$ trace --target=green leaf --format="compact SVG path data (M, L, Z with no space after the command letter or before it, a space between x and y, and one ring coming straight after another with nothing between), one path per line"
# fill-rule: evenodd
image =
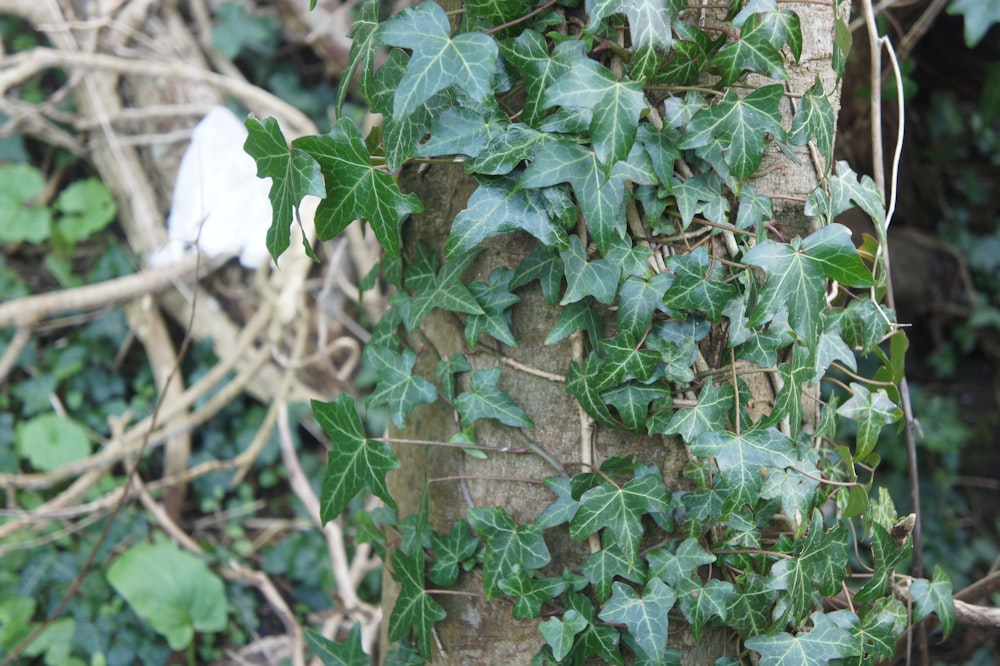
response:
M484 591L489 599L493 599L500 590L498 583L515 573L517 565L524 571L534 570L545 566L552 560L544 540L541 528L536 525L519 525L504 508L474 507L467 512L467 521L486 544L486 549L483 562L483 583Z
M617 337L605 340L600 343L600 351L605 357L600 376L594 388L599 391L604 391L621 383L625 380L634 378L643 381L650 379L660 359L659 353L650 349L643 349L636 336L623 334Z
M875 602L864 614L863 620L859 621L856 615L848 611L838 611L831 614L839 625L851 632L857 644L861 646L862 654L860 664L875 664L891 660L897 652L896 639L906 625L907 610L898 599L883 597Z
M468 285L470 290L484 311L483 315L470 315L466 318L465 333L466 344L470 349L474 349L481 334L485 333L502 343L512 347L517 347L517 342L510 328L511 306L520 301L519 297L510 292L510 284L514 275L514 269L500 267L491 272L488 285L478 282L473 282Z
M467 359L464 354L454 354L450 358L442 359L436 364L435 371L435 376L442 382L445 396L448 401L453 401L455 397L455 374L468 372L472 369Z
M672 273L662 272L647 278L638 278L632 275L622 283L618 290L619 304L616 320L619 332L630 334L637 337L643 335L650 326L655 311L662 308L665 296L673 281L674 277Z
M439 113L434 119L428 140L417 146L415 153L421 157L435 157L449 155L463 155L473 158L481 154L487 147L496 135L505 129L506 121L501 117L485 118L481 111L450 106Z
M115 201L105 185L99 180L91 178L77 181L61 191L57 199L57 207L61 214L56 223L56 228L60 236L69 243L74 244L87 238L104 229L116 217L117 209Z
M388 472L399 467L399 460L387 444L366 439L353 399L348 394L342 394L332 402L326 403L314 400L311 403L314 416L332 443L328 456L327 469L323 482L321 497L321 519L324 524L337 517L360 490L366 487L390 506L395 508L395 503L385 484L385 477Z
M673 196L680 214L682 225L681 229L687 229L696 214L701 213L709 220L721 224L727 223L725 217L729 204L722 192L722 181L718 174L711 172L700 174L681 180L675 177L670 181L671 185L670 191Z
M745 32L749 24L753 30L759 30L773 47L780 50L787 43L796 62L800 60L803 41L799 16L795 12L788 10L778 10L776 6L767 10L748 16L742 26ZM733 23L738 25L736 18Z
M595 152L582 145L566 140L551 140L522 174L521 187L536 188L554 185L565 182L570 183L579 202L584 219L600 251L606 253L614 240L624 235L626 222L624 214L624 176L620 175L621 168L612 170L610 176Z
M820 473L813 463L807 460L799 461L798 468L810 475L810 477L791 469L770 469L759 494L764 499L777 499L781 501L782 509L788 517L797 524L801 523L809 514L819 483Z
M653 549L647 553L650 575L659 578L672 587L680 587L684 581L693 579L698 568L716 562L716 556L704 550L696 538L688 538L675 548L677 552L673 552L671 547L666 546Z
M745 636L751 636L763 634L769 629L771 622L771 610L776 595L774 591L768 588L764 577L752 572L748 572L738 581L743 589L737 588L735 596L731 599L727 614L727 624Z
M435 584L445 588L453 586L458 577L459 565L464 563L475 555L479 547L479 542L469 533L467 524L463 521L458 521L452 525L450 533L446 534L432 533L431 542L434 555L434 561L428 569L428 576Z
M885 217L885 208L876 184L868 175L860 178L845 161L839 161L836 167L836 174L829 178L827 191L819 187L810 194L805 207L805 215L816 215L822 217L825 223L830 223L839 215L849 209L855 204L868 214L875 224L876 230L881 233Z
M445 263L433 278L427 280L424 276L419 283L415 283L407 276L407 288L416 290L417 294L413 299L410 309L404 313L403 320L408 330L414 330L427 315L435 308L456 312L481 315L485 313L473 294L461 279L462 275L481 250L475 250Z
M686 132L679 145L683 149L699 148L714 144L725 153L725 162L734 178L741 182L750 178L760 165L767 145L765 135L784 138L778 107L784 95L783 85L778 84L762 87L742 99L730 90L721 101L697 113L687 125Z
M685 310L699 310L705 313L710 321L717 322L721 317L723 311L730 301L738 295L738 288L734 284L723 282L724 266L710 257L704 247L700 246L687 255L672 256L667 263L668 268L674 272L674 279L663 300L664 305L670 308Z
M466 29L469 30L475 27L488 28L506 23L527 14L531 8L530 0L470 0L466 4Z
M546 642L552 649L553 657L560 662L569 652L573 645L576 635L583 631L589 624L576 610L567 610L561 618L553 617L539 625L539 630Z
M621 487L605 484L590 489L581 496L579 509L570 524L570 536L575 539L583 539L603 528L609 529L615 537L615 541L630 565L634 565L643 533L641 519L646 513L666 512L668 508L668 499L666 487L658 476L651 474L633 479Z
M854 642L850 633L838 626L826 615L820 612L812 613L813 630L806 632L801 632L795 635L783 632L768 636L763 635L754 636L746 641L746 647L761 654L760 666L826 666L831 660L844 658L852 655Z
M149 623L155 631L165 637L173 650L182 650L190 644L196 631L210 633L220 632L226 629L228 608L223 582L202 560L170 543L160 542L154 544L140 543L131 546L113 561L107 571L108 582L129 604L135 612Z
M272 205L272 222L266 236L266 245L273 259L277 260L290 245L290 229L293 218L293 210L297 212L302 199L307 195L325 197L327 193L320 165L314 158L302 150L295 147L290 149L280 128L274 118L268 118L261 122L250 116L246 121L248 136L244 144L244 151L254 158L257 164L257 177L273 179L268 197Z
M569 578L580 578L566 572L562 578L551 578L537 579L522 570L519 566L515 566L515 570L513 575L500 581L499 587L505 594L516 598L512 614L516 620L533 619L539 617L543 603L557 597L565 592L569 585ZM581 577L581 586L586 583Z
M894 423L902 417L902 410L890 400L885 390L880 388L873 393L861 384L852 382L850 386L853 393L852 397L837 409L837 415L853 420L857 424L856 447L854 461L862 461L874 448L883 425Z
M744 505L753 506L757 503L762 482L762 471L766 468L781 469L795 465L798 458L794 442L775 428L745 431L740 434L724 430L703 432L690 446L691 453L698 456L715 458L721 475L732 490L724 505L728 510L737 510Z
M467 33L451 38L448 18L443 9L434 2L427 2L416 7L407 9L381 25L378 31L378 39L384 44L412 50L412 55L394 95L393 118L403 118L414 112L418 106L429 99L436 93L454 85L461 89L476 103L484 103L492 92L492 84L498 53L497 46L491 37L482 33Z
M364 0L354 18L348 36L352 40L347 64L340 78L336 107L337 117L341 117L344 103L350 88L349 82L358 74L362 95L370 102L372 98L372 73L378 46L376 37L379 23L379 12L380 4L378 0Z
M447 615L443 608L426 591L424 585L423 550L419 547L414 549L412 555L407 555L398 548L394 550L392 561L392 575L400 584L400 591L389 619L388 635L390 641L397 641L408 636L411 629L416 630L418 644L421 654L426 661L431 661L432 630L435 623L445 619Z
M675 605L676 594L658 578L653 578L646 586L640 598L633 588L620 582L614 582L612 596L599 615L600 619L611 623L624 624L643 657L655 662L664 658L668 635L668 612Z
M487 146L474 158L466 162L466 172L487 175L501 175L508 174L523 161L530 159L546 144L547 136L523 124L516 123L507 126L502 132L494 132Z
M534 523L541 529L548 529L571 521L579 507L578 500L573 499L569 479L565 477L547 477L542 481L550 490L556 494L557 499L547 506L538 517Z
M811 609L814 590L824 596L831 596L839 590L844 577L848 556L848 538L846 530L842 523L829 531L824 530L822 514L815 509L806 539L796 542L794 557L780 560L772 567L768 581L768 587L775 590L785 590L788 594L788 609L789 621L796 622Z
M545 92L544 101L546 106L561 106L566 108L589 111L592 115L589 129L594 152L600 163L609 166L627 157L635 140L640 114L647 106L641 85L632 81L618 81L611 72L594 60L584 59L573 63L568 71L557 79Z
M772 198L757 193L752 185L747 184L741 189L737 217L735 224L737 228L745 230L758 227L762 222L773 219Z
M606 403L615 407L624 426L635 432L645 432L647 420L650 403L654 401L669 398L669 393L664 388L655 385L649 386L634 382L628 382L612 390L602 394L602 400Z
M355 219L362 218L367 220L380 243L390 256L398 255L400 245L399 226L408 215L422 211L422 205L415 196L401 194L392 175L386 171L373 165L361 134L350 119L342 118L333 126L327 135L303 137L293 142L293 147L304 151L320 165L326 184L326 197L318 206L315 220L318 240L328 240L340 233Z
M482 179L478 188L471 196L465 209L455 216L445 250L445 257L455 257L478 246L485 240L502 234L520 230L528 232L546 246L565 250L569 245L566 231L558 220L553 218L547 209L544 197L538 190L518 189L519 182L510 177Z
M492 418L508 426L532 428L534 424L507 393L497 387L500 376L500 368L493 368L486 370L478 370L471 375L469 392L464 392L457 397L454 404L455 409L461 416L463 427L467 427L477 420L485 418Z
M573 63L584 59L583 43L579 41L565 41L555 45L550 58L548 46L544 37L536 31L529 29L524 31L515 39L503 42L500 47L503 57L521 73L524 79L527 99L524 104L523 120L529 125L536 126L545 114L544 96L546 91L557 79L568 71Z
M683 614L690 624L693 635L696 641L700 640L702 628L711 620L725 621L728 613L728 605L735 594L733 585L727 581L712 579L707 581L701 586L697 585L686 591L680 596L680 606Z
M810 138L815 138L817 146L829 166L832 162L832 155L834 139L836 128L836 113L825 92L821 81L817 75L815 83L803 96L798 109L793 119L788 139L791 144L801 146L806 144Z
M689 444L693 443L702 433L726 430L726 416L734 405L735 393L731 384L723 384L715 387L709 382L701 389L696 406L667 413L663 416L654 415L650 423L650 434L658 433L666 436L679 435ZM667 424L663 424L664 418L669 418Z
M915 604L914 620L918 622L924 619L931 613L935 613L941 623L945 639L950 635L955 623L955 614L951 580L940 565L936 565L931 582L924 579L914 580L910 588L910 592Z
M575 361L571 362L566 377L566 391L577 398L584 410L600 424L614 427L616 423L596 387L600 372L600 362L596 355L591 354L585 361L582 369Z
M804 240L794 239L790 245L767 240L757 245L744 255L743 262L763 268L768 276L749 324L753 328L759 327L771 319L782 307L787 307L792 329L809 344L817 339L819 334L820 313L825 307L825 278L833 279L847 286L866 287L874 284L871 274L861 260L851 240L851 231L839 224L831 224L813 233Z
M718 70L724 86L730 86L746 72L753 72L775 79L788 79L784 66L784 60L780 52L771 42L770 26L755 14L748 18L741 31L740 38L724 47L716 54L713 63Z
M621 274L621 267L607 259L597 259L588 262L586 249L576 234L570 237L569 247L560 253L564 264L567 289L559 304L564 305L582 300L588 296L593 296L598 302L609 304L614 300Z
M977 46L990 29L994 23L1000 23L1000 6L995 1L987 0L952 0L947 9L948 14L954 16L960 15L964 16L964 36L967 47L971 49Z
M628 559L617 544L614 537L609 532L602 538L603 548L589 556L581 567L581 572L593 584L595 597L599 603L605 603L612 593L612 584L616 578L621 578L640 585L647 580L646 571L646 563L641 559L630 563Z
M17 452L23 458L29 461L34 469L40 472L49 472L70 463L86 459L91 453L91 438L84 427L70 418L52 413L46 413L18 423L14 433L14 441Z
M371 657L364 652L361 640L361 623L359 621L354 623L345 641L339 643L329 640L319 633L309 628L305 628L305 635L307 640L314 652L321 660L325 666L366 666L371 663Z
M898 545L887 530L875 521L871 526L871 544L874 557L875 570L872 579L857 593L856 598L859 602L870 601L886 595L890 590L891 577L894 572L894 567L905 557L909 555L912 549L909 544Z
M600 313L595 310L592 297L586 297L576 302L571 303L562 308L556 323L544 341L545 345L551 345L568 337L580 329L587 332L592 344L601 339L604 328L604 320Z
M405 417L421 404L431 404L437 400L437 389L423 377L411 375L416 361L416 354L411 350L405 348L400 355L381 346L368 344L364 352L376 367L377 381L376 389L366 401L369 408L381 405L388 405L390 416L397 427L401 429L405 427Z
M554 305L558 302L564 269L563 262L560 256L548 248L538 245L529 255L524 258L518 266L510 286L512 290L526 285L536 280L538 281L544 297L549 304Z
M670 51L672 45L671 22L674 13L677 9L677 4L663 0L598 0L588 4L592 32L606 16L617 13L624 14L628 20L633 51L632 66L632 75L636 80L651 77L663 58L656 51L665 54Z

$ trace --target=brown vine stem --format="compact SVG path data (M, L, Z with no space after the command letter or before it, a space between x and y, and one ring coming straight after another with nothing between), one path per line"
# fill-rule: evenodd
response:
M897 385L894 382L878 381L862 377L854 373L838 362L833 362L832 366L850 377L866 384L876 386L894 387Z
M408 444L422 446L436 446L446 448L452 448L478 450L486 452L520 454L525 454L531 451L530 447L516 448L500 448L478 445L463 444L431 440L409 439L385 437L371 438L371 441L377 441L385 443L398 444Z
M857 482L839 482L815 476L797 467L793 466L790 469L806 477L816 481L822 484L843 487L851 487L861 485L863 485Z
M496 476L473 475L454 475L450 476L428 478L428 483L455 481L462 481L473 480L524 483L539 485L543 484L542 480L531 478Z

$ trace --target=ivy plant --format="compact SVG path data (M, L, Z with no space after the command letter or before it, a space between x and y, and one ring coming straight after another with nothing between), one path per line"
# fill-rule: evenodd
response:
M432 659L433 626L447 615L432 590L453 584L461 570L478 569L485 598L509 597L517 619L540 618L536 663L677 663L671 632L685 624L696 638L709 627L729 627L765 665L871 663L889 658L910 617L893 588L904 576L909 533L889 502L867 496L878 433L901 418L892 382L860 378L855 357L869 355L881 366L876 376L898 381L903 369L887 342L900 335L878 297L884 289L883 267L859 253L837 215L857 204L884 233L884 205L873 182L832 161L835 111L819 78L790 104L786 68L803 54L803 29L797 12L772 0L727 0L720 9L721 27L708 28L685 0L595 1L550 0L533 8L521 0L473 3L451 13L428 1L382 21L376 0L359 8L346 80L357 75L363 96L384 121L366 137L344 117L327 134L287 140L275 121L249 118L246 148L271 183L275 218L266 242L276 262L287 249L301 197L319 195L314 237L328 241L355 219L364 219L384 248L383 275L397 290L365 353L379 379L367 406L385 405L398 429L418 406L445 401L456 410L454 443L474 451L476 424L488 419L511 431L533 426L518 400L498 387L499 368L474 371L463 355L442 360L433 377L414 373L418 353L403 341L434 309L449 312L462 323L469 351L485 339L516 348L509 317L525 286L537 283L547 301L560 309L546 345L583 331L587 351L565 370L565 389L597 424L682 443L690 456L685 489L667 486L655 461L618 456L576 474L544 478L554 500L533 522L519 522L503 507L475 506L446 533L432 532L423 510L387 528L400 538L383 539L368 531L402 589L388 622L391 664ZM358 492L369 490L395 509L385 478L400 462L385 441L366 435L352 399L343 395L331 403L313 402L314 415L333 442L322 498L323 521L337 517ZM461 162L478 187L455 218L441 256L426 247L403 247L400 225L424 204L398 187L398 170L440 160ZM815 230L787 239L775 221L775 201L753 186L770 146L785 152L809 143L822 166L820 184L802 205ZM534 237L537 248L517 265L496 268L483 283L462 281L485 241L517 231ZM544 535L564 524L572 538L601 544L580 566L555 573ZM951 630L949 583L939 571L931 581L911 581L916 620L934 612ZM773 406L763 414L749 410L749 387L736 371L737 362L771 370L779 380ZM315 641L328 663L364 663L355 631L343 646ZM724 332L719 374L696 372L696 363L711 331ZM851 590L847 564L858 545L870 555L868 585ZM842 368L857 378L823 400L802 394ZM833 439L837 417L857 423L854 446ZM830 612L822 602L846 591L850 607ZM844 41L838 37L833 66L842 68ZM810 419L803 405L820 403L818 420ZM610 329L598 311L614 311ZM837 36L846 30L845 17L837 16Z

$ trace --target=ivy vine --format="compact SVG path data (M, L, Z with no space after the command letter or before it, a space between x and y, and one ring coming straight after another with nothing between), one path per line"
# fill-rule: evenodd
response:
M889 658L911 617L892 589L910 549L907 517L899 518L885 494L869 497L875 442L882 427L899 421L900 333L879 300L886 283L875 253L859 253L836 216L857 204L884 234L884 207L875 184L839 162L804 203L804 213L818 220L817 231L787 241L774 223L773 201L752 186L767 147L813 146L823 165L833 165L834 110L819 79L796 100L790 126L783 123L785 64L803 53L800 17L774 0L727 0L719 28L701 26L687 0L588 0L584 9L571 0L470 2L456 15L429 1L381 22L376 0L365 1L353 26L348 79L356 72L364 98L385 121L366 138L349 118L339 119L328 134L287 140L274 120L248 119L247 149L271 184L274 219L266 242L275 261L288 249L297 206L307 194L322 198L314 219L317 240L330 240L356 219L365 219L386 252L380 274L398 289L365 352L379 379L368 405L385 405L397 428L417 406L446 400L459 416L451 444L481 456L474 425L489 418L511 429L533 427L523 408L498 386L499 368L474 371L462 354L441 361L433 378L413 374L417 354L402 343L399 328L414 331L434 308L460 315L470 351L485 337L516 347L509 321L520 289L536 282L548 302L562 309L545 342L550 345L582 330L590 351L566 370L564 387L599 425L683 441L691 455L688 491L667 487L653 462L619 455L596 468L543 479L555 499L531 524L517 523L503 507L475 507L446 534L431 531L422 511L401 521L382 513L382 525L402 536L389 542L373 528L367 532L402 588L388 623L391 664L431 659L433 625L446 616L430 588L452 586L462 569L480 568L485 596L511 598L515 619L540 618L537 663L677 663L680 654L669 643L670 628L685 621L696 637L707 627L727 626L739 634L763 666L877 662ZM331 403L313 402L313 413L333 443L322 495L322 519L334 520L363 489L397 508L384 479L400 463L386 440L366 436L352 398L342 395ZM442 159L461 161L479 185L453 223L442 256L424 247L402 249L399 226L423 204L399 189L395 175L406 164ZM523 231L537 239L537 249L518 265L495 269L484 283L462 281L484 240ZM574 539L598 538L601 545L579 568L555 577L541 573L552 563L544 533L565 524ZM950 582L937 570L931 580L908 580L916 620L935 612L948 632L953 621ZM775 369L781 387L768 414L753 413L737 364ZM844 590L854 541L870 552L870 579L841 611L822 604ZM808 426L801 395L837 366L856 380L822 400L818 423ZM725 331L725 375L697 372L699 346L718 325ZM357 630L342 645L309 636L331 663L367 663ZM853 448L834 439L837 416L857 424ZM858 376L857 355L872 357L881 367L873 383ZM843 67L845 17L838 16L834 67ZM594 304L614 306L615 332L609 336ZM747 86L749 73L775 79L774 85ZM389 51L376 70L377 51Z

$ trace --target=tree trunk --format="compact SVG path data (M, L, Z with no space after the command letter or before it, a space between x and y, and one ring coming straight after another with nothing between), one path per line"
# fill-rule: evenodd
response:
M585 355L581 333L554 345L543 344L560 311L546 302L536 284L517 290L520 302L514 306L511 330L520 345L515 349L482 340L479 346L495 344L493 351L468 352L459 315L434 310L405 342L419 354L414 374L432 378L437 361L464 352L474 370L501 367L500 387L525 409L536 427L522 432L572 475L615 456L634 454L641 461L658 463L670 492L691 488L681 474L691 456L679 440L644 436L596 425L559 381L574 360L580 365ZM400 520L417 511L429 483L429 519L436 532L448 532L471 506L504 507L518 522L531 522L555 497L539 480L562 473L536 454L491 453L486 461L466 456L460 449L396 445L401 468L387 476L390 493L400 506ZM489 601L482 595L482 576L476 571L461 574L456 589L469 593L435 596L449 616L436 626L433 664L528 664L543 643L536 621L513 620L511 603L500 599ZM424 204L425 213L413 217L404 228L404 254L410 255L419 242L440 251L447 239L452 219L463 209L476 184L459 165L437 165L405 168L399 180L401 191L415 193ZM787 90L800 96L820 76L835 108L839 107L839 89L831 68L833 17L829 6L804 5L794 8L802 19L803 53L799 64L786 57L789 80ZM793 163L772 145L761 168L762 176L751 182L758 192L804 199L830 166L815 161L806 148L796 150L800 164ZM490 272L499 265L514 268L536 245L529 235L517 233L491 240L463 276L463 281L486 281ZM680 649L682 664L708 664L727 654L734 656L739 644L725 630L706 628L698 641L685 629L675 633L673 625L668 647ZM446 442L458 429L456 414L441 400L408 415L406 432L391 432L389 436ZM546 534L552 561L545 575L558 575L566 568L576 569L598 544L573 540L564 526ZM696 372L729 365L726 331L717 326L701 344ZM490 422L477 422L478 443L498 449L522 449L527 442ZM787 231L803 236L813 229L801 202L779 204L775 201L775 216ZM752 414L768 413L776 392L770 372L744 376L753 393ZM390 618L400 585L388 574L383 576L383 617ZM614 312L605 311L606 335L614 335ZM794 112L787 100L782 104L787 127ZM751 75L753 85L772 84L776 81ZM388 647L383 623L382 656ZM803 405L814 410L816 400L805 400ZM703 26L718 19L706 14ZM696 399L697 391L692 389L687 398Z

